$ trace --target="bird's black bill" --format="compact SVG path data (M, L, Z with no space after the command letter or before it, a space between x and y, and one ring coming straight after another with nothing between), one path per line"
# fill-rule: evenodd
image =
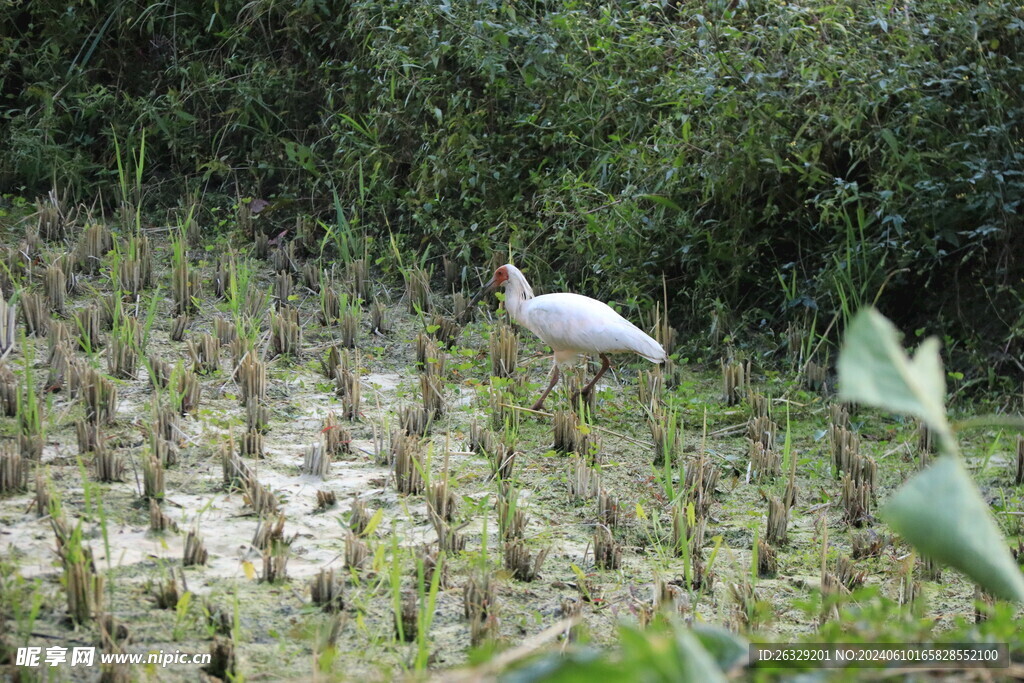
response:
M495 288L495 279L491 278L489 283L480 288L480 291L476 293L466 306L466 310L462 311L462 315L459 316L459 323L461 324L465 323L484 294Z
M474 296L467 305L467 309L471 309L488 293L494 289L495 283L493 277L489 282L482 287Z

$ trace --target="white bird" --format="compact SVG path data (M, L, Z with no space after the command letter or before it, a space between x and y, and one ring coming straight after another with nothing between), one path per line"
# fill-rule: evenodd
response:
M582 391L588 393L610 366L609 353L634 352L652 362L661 364L667 360L667 354L661 344L624 318L603 302L574 293L555 293L536 296L522 272L512 264L506 264L496 269L493 277L470 302L470 309L487 292L505 285L505 306L512 320L530 330L552 348L554 357L550 383L532 408L540 411L544 401L559 379L559 365L571 363L581 354L598 354L603 364L593 379Z

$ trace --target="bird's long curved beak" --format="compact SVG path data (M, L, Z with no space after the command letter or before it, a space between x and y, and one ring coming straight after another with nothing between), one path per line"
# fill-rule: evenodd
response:
M488 293L492 291L496 288L496 281L493 276L492 279L481 288L473 297L467 305L466 310L467 312L472 310L481 299Z

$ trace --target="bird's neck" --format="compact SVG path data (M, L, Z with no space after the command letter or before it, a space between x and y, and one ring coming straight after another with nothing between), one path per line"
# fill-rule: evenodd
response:
M510 278L507 282L505 289L505 306L511 318L515 321L521 323L525 302L534 297L532 289L525 281L521 281L517 278Z

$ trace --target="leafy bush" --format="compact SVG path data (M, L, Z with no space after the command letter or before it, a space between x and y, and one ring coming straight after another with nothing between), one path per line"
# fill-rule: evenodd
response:
M113 136L130 145L146 131L150 201L171 205L184 188L299 200L302 207L378 235L397 233L415 250L441 245L467 262L508 247L539 282L561 281L592 294L622 298L655 296L664 272L675 294L672 308L696 330L716 307L783 317L810 307L849 313L882 293L879 304L904 326L924 327L973 342L965 347L990 354L986 368L1016 371L1024 337L1024 304L1016 287L1022 277L1020 207L1024 186L1021 158L1023 11L1014 4L927 0L903 7L840 0L807 3L655 1L602 4L576 1L422 3L414 0L286 3L275 0L159 3L60 3L44 0L0 7L4 24L2 86L6 104L0 136L9 153L0 163L0 190L39 194L56 182L81 198L114 197ZM794 288L773 287L780 273Z

